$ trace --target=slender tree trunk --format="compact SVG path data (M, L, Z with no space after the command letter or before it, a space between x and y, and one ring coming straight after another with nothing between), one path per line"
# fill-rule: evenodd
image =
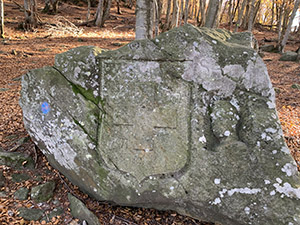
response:
M166 19L165 23L164 28L163 30L165 31L169 29L170 25L170 19L171 5L171 0L168 0L167 2L167 6Z
M0 0L0 38L4 38L4 5L3 0Z
M230 25L230 29L232 25L232 9L231 11L232 7L232 0L229 0L228 16L229 21L228 22L228 24Z
M197 18L198 13L199 9L199 7L198 0L195 0L194 5L195 3L195 9L194 13L193 18Z
M271 20L270 29L272 32L273 28L274 20L274 15L275 11L274 13L275 9L275 0L272 0L272 7L271 11L272 9L271 16Z
M102 20L101 27L103 27L105 22L109 17L110 16L110 12L112 1L113 0L107 0L104 8L103 18Z
M278 47L281 41L282 35L282 27L283 11L285 2L284 0L280 8L279 9L279 18L277 22L278 36Z
M38 22L36 11L37 7L36 6L36 1L34 0L24 0L24 4L25 20L24 29L27 30L31 30L37 26L37 20Z
M215 22L213 27L216 28L219 26L220 17L221 13L221 11L223 0L219 0L219 3L217 12Z
M248 25L248 31L250 31L251 33L253 26L254 13L255 7L255 1L257 0L251 0L250 11Z
M97 9L96 16L95 25L99 27L103 27L105 22L108 18L110 14L110 11L112 0L99 0L98 6Z
M88 22L90 18L90 13L91 15L90 11L91 5L91 0L87 0L88 6L86 18L86 22Z
M187 24L188 18L189 17L188 12L189 4L189 0L186 0L185 5L184 20L184 24Z
M157 3L161 0L153 0L153 5L154 13L153 11L154 16L153 21L154 19L154 36L157 36L159 32L159 28L160 16L160 12L159 3Z
M238 29L241 24L240 25L243 16L244 14L245 9L247 2L247 0L243 0L242 5L239 11L238 18L235 29L235 31L236 33Z
M293 21L295 17L300 4L300 0L296 0L294 6L293 10L288 23L285 34L284 35L283 39L279 47L279 51L282 52L283 52L286 45L287 41L288 40L292 25Z
M217 0L210 0L207 11L205 26L206 27L210 28L214 27L214 25L216 21L217 14L219 9L219 1Z
M103 17L103 13L104 9L103 10L104 4L104 0L99 0L97 8L96 15L95 25L100 27L101 22Z
M244 18L242 22L242 26L245 30L247 28L249 20L250 14L249 16L250 12L250 7L251 9L250 5L250 1L252 0L248 0L247 2L245 14Z
M181 25L183 17L185 17L184 12L184 0L181 0L180 6L179 17L179 27Z
M206 0L200 0L199 5L200 5L199 9L200 7L199 12L197 18L197 19L199 26L204 26L206 17ZM199 15L201 12L201 16Z
M256 2L255 9L252 23L254 26L257 19L258 16L259 18L259 11L261 3L261 0L259 0Z
M171 24L171 28L179 26L178 25L179 14L179 10L178 1L177 0L173 0L173 8L172 17Z
M122 14L120 6L120 0L116 0L117 4L117 14L121 15Z
M229 1L226 1L225 6L224 4L223 10L220 16L219 24L222 23L224 15L225 15L225 11L228 5Z
M139 40L140 39L149 39L153 38L153 0L137 0L136 5L136 35L135 39Z

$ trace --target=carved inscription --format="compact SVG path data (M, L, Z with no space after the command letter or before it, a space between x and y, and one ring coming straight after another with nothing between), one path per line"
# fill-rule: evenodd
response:
M180 80L172 79L165 75L160 74L159 64L155 62L136 62L129 63L112 64L105 62L103 66L105 72L102 79L102 95L105 100L105 106L106 114L101 131L101 136L99 145L105 156L104 161L110 166L133 175L140 181L151 175L173 173L181 169L186 163L189 152L188 145L189 110L190 88L188 84ZM117 72L114 78L110 75L112 70ZM133 66L128 71L128 65Z

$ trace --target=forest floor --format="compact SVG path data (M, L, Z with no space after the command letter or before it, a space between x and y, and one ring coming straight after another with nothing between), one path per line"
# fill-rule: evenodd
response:
M102 224L179 224L190 224L207 225L211 223L201 222L188 217L182 216L174 212L164 212L151 209L147 209L113 206L107 203L97 202L81 192L62 175L50 166L45 158L31 141L21 145L17 142L22 138L28 136L23 124L21 108L18 104L21 86L20 77L29 70L53 64L55 55L75 47L86 45L92 45L107 49L115 49L133 40L134 36L134 25L135 21L134 10L122 8L123 13L119 16L116 12L116 7L112 8L112 13L104 28L100 28L92 26L79 26L86 19L86 7L62 3L59 8L59 12L56 16L40 13L40 18L46 23L32 32L25 32L17 27L24 19L23 12L14 2L22 4L22 0L10 1L4 0L5 16L5 39L0 39L0 149L7 151L25 152L37 159L37 169L43 181L55 180L57 186L53 197L58 200L64 209L64 214L53 219L49 224L77 224L70 214L67 192L71 192L85 203L89 209L97 215ZM273 85L276 91L276 106L283 130L286 142L290 149L296 161L300 163L300 89L291 87L295 84L300 84L300 64L295 62L287 62L279 61L280 53L264 53L264 59ZM20 186L29 188L40 183L35 178L17 184L10 181L15 170L0 165L0 172L2 169L8 181L3 189L8 196L0 198L0 224L47 224L43 222L26 221L17 216L17 209L21 207L44 207L29 199L22 201L14 199L13 194ZM264 30L255 29L254 34L261 45L271 43L264 43L265 39L274 39L277 33ZM300 45L300 37L293 37L293 41L288 42L287 50L295 51ZM40 12L43 7L41 0L38 8ZM72 27L68 21L76 25L78 27ZM49 211L53 205L48 205ZM59 28L54 24L61 24Z

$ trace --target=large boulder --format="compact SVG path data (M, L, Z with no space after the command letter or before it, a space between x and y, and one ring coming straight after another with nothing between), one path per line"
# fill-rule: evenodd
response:
M233 34L224 30L198 29L189 24L162 34L155 39L135 41L115 51L102 51L98 48L89 46L76 48L56 56L54 66L31 71L23 77L20 103L23 110L25 126L34 141L47 157L50 163L84 191L98 200L104 200L127 206L150 207L165 210L175 210L180 213L204 220L229 225L249 224L274 225L300 224L300 201L299 179L296 166L285 144L275 108L274 92L264 62L251 47L252 42L251 33Z

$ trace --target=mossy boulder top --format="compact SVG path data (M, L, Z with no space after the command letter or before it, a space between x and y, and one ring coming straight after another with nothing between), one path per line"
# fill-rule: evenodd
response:
M78 47L56 56L54 66L33 70L23 76L20 103L23 110L25 127L34 141L47 157L50 163L84 191L94 198L128 206L149 207L166 210L171 210L203 220L229 225L251 224L260 225L300 225L300 194L297 168L285 144L275 108L274 92L264 63L252 47L253 41L251 33L239 33L233 34L225 30L198 28L190 25L186 25L162 34L153 40L134 41L115 51L105 51L93 46Z

